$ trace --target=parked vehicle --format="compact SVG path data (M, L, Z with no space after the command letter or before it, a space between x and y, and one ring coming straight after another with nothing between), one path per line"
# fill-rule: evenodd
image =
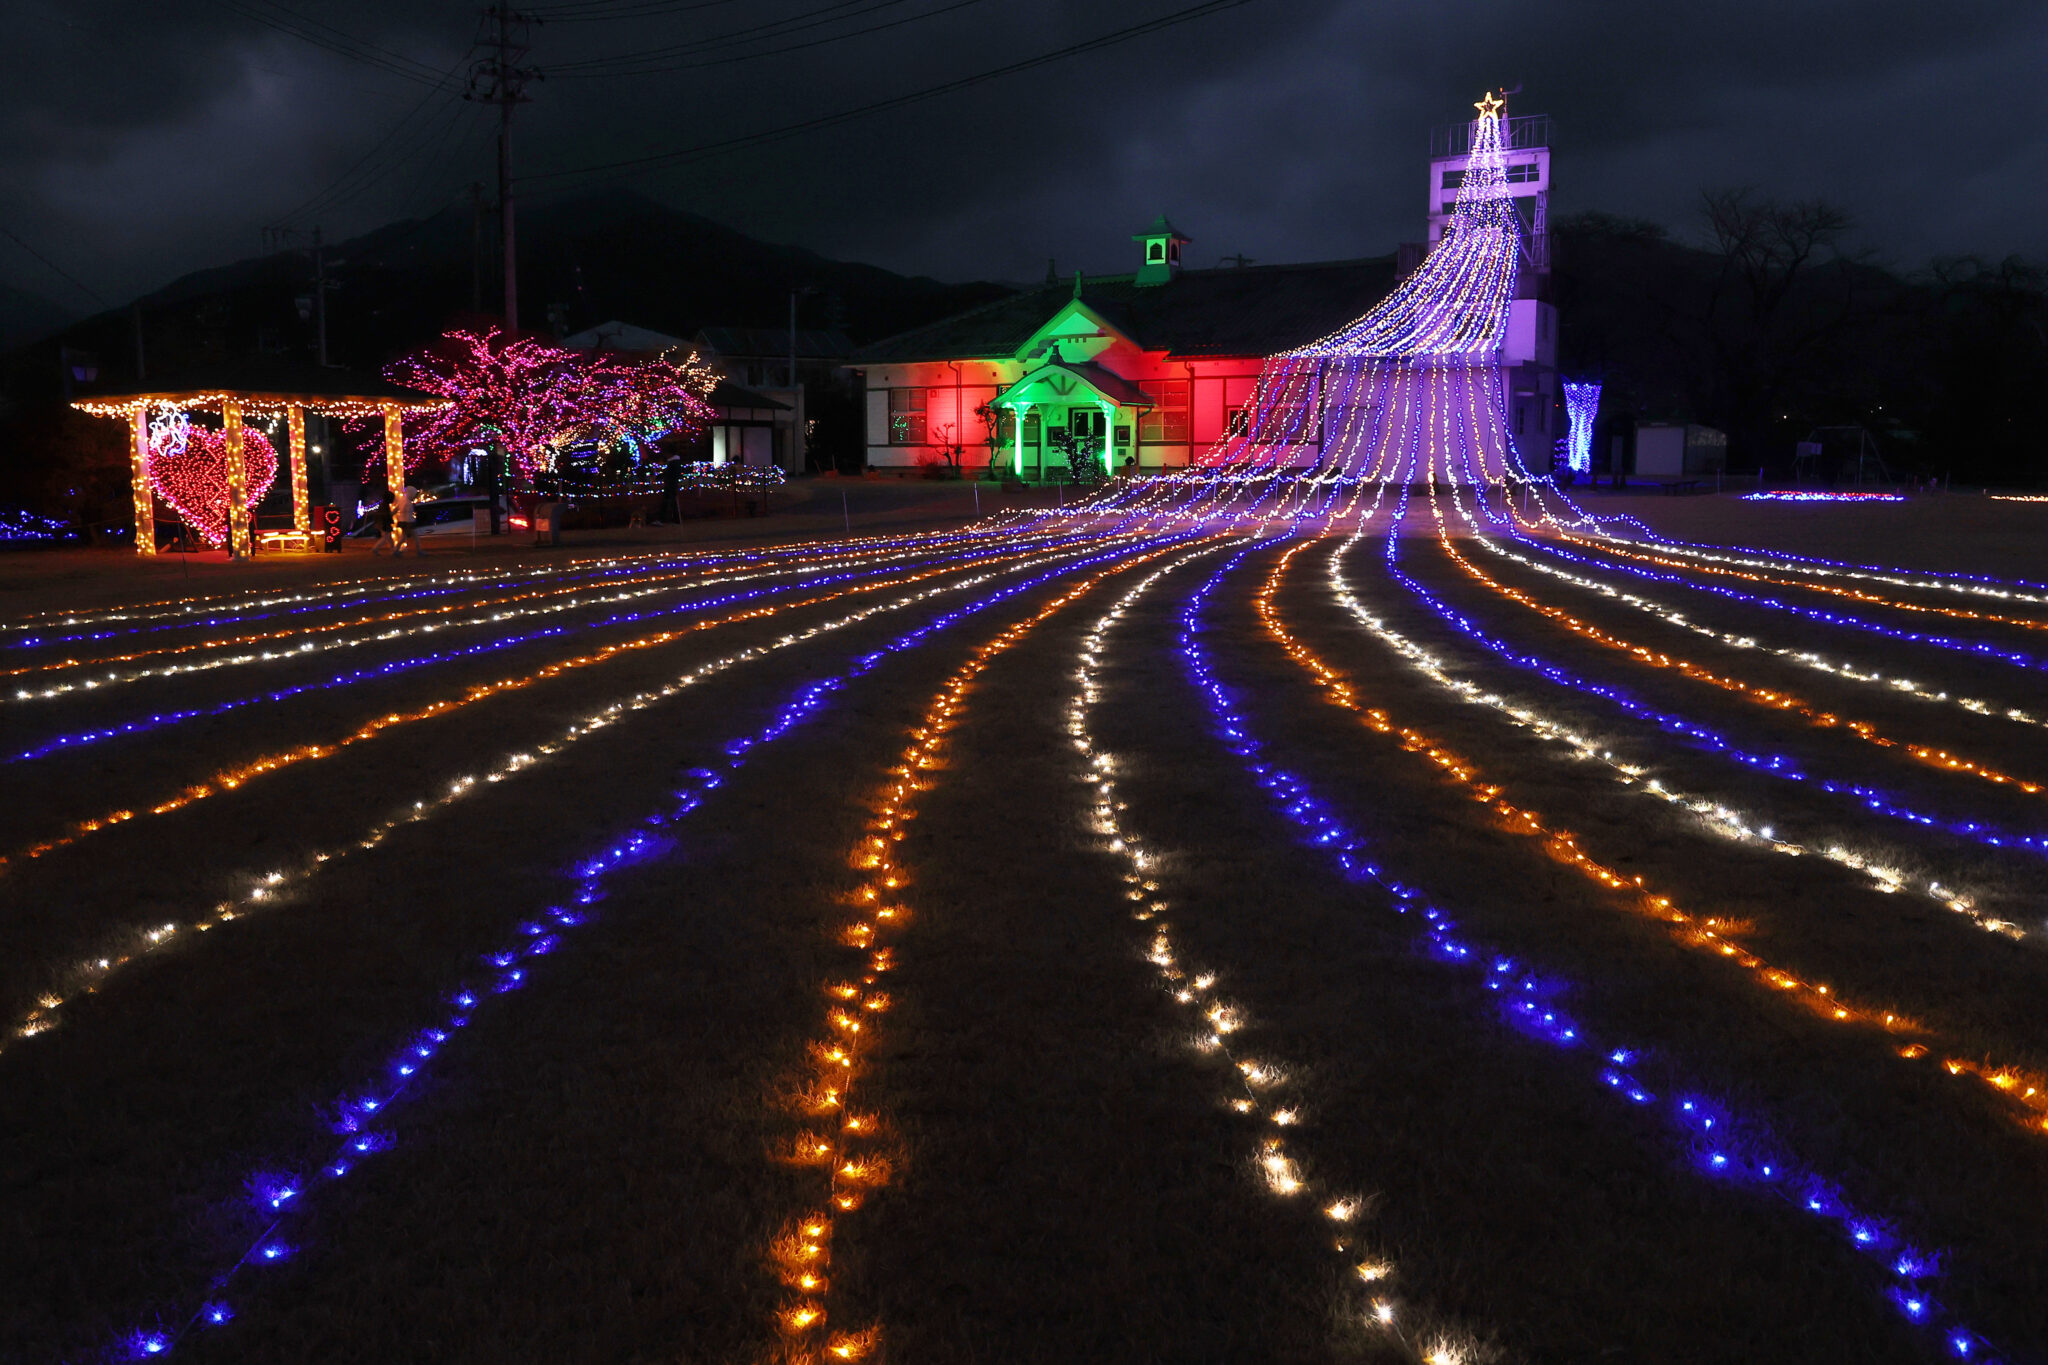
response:
M416 534L423 540L458 535L471 535L474 512L489 510L489 499L485 495L440 497L424 496L415 502ZM369 509L365 508L362 514L365 519L350 535L355 538L368 538L377 535L375 524L367 519Z

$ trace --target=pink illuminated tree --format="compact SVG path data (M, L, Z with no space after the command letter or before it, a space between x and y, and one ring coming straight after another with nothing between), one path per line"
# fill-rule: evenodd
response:
M527 477L550 466L557 450L569 441L586 440L606 448L626 442L637 446L680 431L689 439L704 430L713 414L706 399L717 377L693 355L678 361L666 355L645 362L569 351L531 338L509 338L493 327L480 334L463 331L446 333L436 344L387 368L390 380L450 400L446 407L405 414L406 469L481 447L499 446ZM382 459L380 437L371 431L366 473Z
M707 399L718 377L693 354L677 361L670 352L646 361L599 355L581 361L581 391L578 408L582 436L606 447L626 441L639 446L666 435L692 441L706 430L714 414Z

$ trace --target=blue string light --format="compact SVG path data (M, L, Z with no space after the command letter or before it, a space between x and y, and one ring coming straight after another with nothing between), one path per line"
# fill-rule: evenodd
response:
M1517 531L1515 537L1530 548L1587 568L1627 574L1648 581L1674 585L1747 605L1790 614L1840 629L1875 634L1891 640L1976 656L2028 670L2048 671L2048 662L2020 651L2008 649L1989 643L1891 627L1854 615L1788 603L1778 599L1721 585L1697 582L1685 576L1603 558L1591 558Z
M1855 801L1861 808L1903 823L1939 830L1990 847L2021 850L2048 857L2048 835L2015 832L1986 821L1945 819L1910 806L1897 796L1870 785L1814 775L1802 770L1791 756L1750 751L1717 730L1638 701L1620 689L1594 683L1531 653L1522 652L1441 601L1398 566L1399 522L1405 514L1407 496L1405 489L1394 515L1395 525L1384 538L1387 573L1417 600L1454 629L1513 666L1538 674L1556 685L1599 700L1631 716L1679 736L1700 749L1765 774Z
M0 642L0 648L20 648L103 640L128 635L229 626L358 606L415 601L476 591L480 586L496 583L520 586L543 582L562 585L638 576L671 569L754 563L813 552L822 542L800 542L754 550L669 552L599 561L601 567L585 569L584 564L454 574L460 581L396 592L374 581L317 595L327 600L272 611L268 608L306 596L256 598L246 609L213 608L211 616L190 614L204 605L169 610L158 614L178 618L156 624L65 636L37 636ZM987 532L970 529L951 532L918 532L828 542L855 551L942 546L985 539ZM0 634L91 620L93 613L66 613L52 622L0 626ZM130 609L103 615L106 620L130 619L137 611Z
M894 564L880 564L640 611L615 613L600 620L569 626L554 626L460 648L438 651L346 672L322 682L299 684L204 707L163 713L116 725L64 735L0 758L0 765L31 761L62 752L75 751L103 741L149 733L195 719L215 717L254 706L275 704L301 695L342 688L438 664L487 655L538 641L583 632L686 615L821 587L879 577L900 569ZM979 546L937 559L938 564L952 562L984 552Z
M1424 956L1473 973L1498 1001L1499 1017L1512 1031L1579 1057L1597 1088L1666 1123L1683 1141L1691 1168L1710 1179L1764 1191L1837 1228L1847 1245L1878 1266L1886 1279L1885 1297L1909 1322L1937 1329L1947 1349L1961 1359L1993 1360L1987 1341L1942 1309L1928 1294L1928 1282L1939 1277L1939 1258L1902 1244L1891 1223L1859 1212L1835 1184L1780 1153L1763 1125L1673 1079L1654 1088L1638 1076L1647 1053L1641 1048L1602 1041L1558 1004L1567 982L1463 936L1449 914L1375 860L1370 842L1344 822L1304 779L1274 763L1215 669L1201 639L1208 599L1256 545L1227 560L1192 594L1182 612L1178 646L1189 681L1205 700L1215 730L1280 812L1351 881L1377 886L1395 914L1416 917ZM1675 1074L1679 1067L1667 1059L1662 1070Z
M188 1330L229 1322L235 1315L227 1295L244 1270L289 1260L299 1248L279 1235L284 1220L306 1204L321 1182L335 1182L355 1172L362 1159L390 1149L396 1137L384 1124L391 1109L405 1098L427 1065L489 1001L525 987L532 963L560 948L565 933L586 923L614 874L674 852L674 841L661 833L701 808L710 794L750 761L760 746L772 743L817 715L845 685L869 674L891 657L917 648L950 627L1064 576L1191 538L1189 533L1152 544L1125 544L1066 562L960 605L859 656L839 673L801 686L762 728L720 746L726 757L719 766L684 770L671 803L636 822L597 855L581 860L571 871L574 888L564 901L523 920L503 946L479 957L486 973L449 991L446 1010L434 1024L410 1034L394 1051L377 1075L331 1104L332 1126L339 1141L308 1180L264 1172L247 1182L257 1208L271 1217L241 1257L211 1283L212 1297L184 1317L181 1329L141 1329L121 1338L118 1349L133 1358L167 1353Z

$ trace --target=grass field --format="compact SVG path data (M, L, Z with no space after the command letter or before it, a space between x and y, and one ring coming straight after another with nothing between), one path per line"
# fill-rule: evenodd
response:
M1017 508L978 523L961 488L862 489L844 505L827 489L763 523L534 550L138 567L115 555L9 556L0 579L0 1361L637 1362L1691 1362L2048 1360L2048 874L2048 588L2047 508L1954 494L1877 507L1589 496L1592 512L1642 516L1665 540L1624 544L1476 518L1458 499L1382 489L1373 516L1186 524ZM1811 557L1902 569L1850 577Z

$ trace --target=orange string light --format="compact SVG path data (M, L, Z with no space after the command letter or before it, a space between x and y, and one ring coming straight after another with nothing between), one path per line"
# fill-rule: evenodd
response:
M793 1218L771 1239L764 1258L775 1281L794 1295L773 1317L780 1341L773 1358L785 1365L815 1365L870 1359L881 1345L879 1326L852 1330L836 1328L828 1301L833 1239L843 1216L859 1209L872 1191L888 1184L899 1161L885 1117L851 1108L860 1083L871 1079L882 1017L893 1003L880 984L895 965L896 943L911 916L899 893L913 881L894 850L919 812L916 797L932 787L920 774L944 769L950 733L962 722L969 692L992 661L1028 636L1037 626L1089 594L1100 583L1185 546L1170 546L1136 556L1085 579L976 648L933 697L874 802L866 831L846 856L863 877L843 899L854 915L829 929L832 941L862 954L858 980L833 979L821 988L826 1001L819 1032L807 1045L808 1067L786 1088L784 1104L801 1126L770 1147L783 1161L825 1171L819 1207Z
M151 658L181 655L202 650L220 649L290 637L319 635L358 627L390 624L415 618L438 616L590 591L588 584L540 589L475 600L413 608L322 624L297 626L97 658L68 658L0 671L0 678L81 667L130 662ZM635 578L636 586L695 575L705 579L722 577L754 566L744 564L690 569Z
M1625 640L1515 588L1498 582L1461 554L1441 527L1438 539L1446 554L1469 576L1492 591L1564 626L1567 630L1604 647L1624 652L1650 667L1675 671L1690 679L1724 690L1769 709L1797 715L1816 728L1841 730L1875 746L1901 752L1943 771L1975 777L1990 783L2011 787L2031 796L2042 794L2042 782L2001 772L1990 766L1924 745L1888 737L1867 721L1847 718L1808 703L1792 693L1755 685L1731 676L1719 674L1697 663Z
M338 622L295 626L225 638L92 658L74 657L0 670L0 678L138 661L290 638L331 633L363 626L379 626L523 602L534 602L592 592L591 604L643 595L658 590L653 586L678 579L719 580L768 576L797 570L914 556L915 550L887 544L839 549L828 545L814 554L782 557L764 562L737 560L729 563L693 564L663 572L633 575L628 592L607 594L587 583L543 587L476 600L401 609ZM1016 548L1026 540L1040 537L1011 540L1008 548ZM691 583L681 583L674 590L686 589Z
M1994 624L2009 625L2032 630L2048 630L2048 620L2014 616L1906 601L1856 589L1796 579L1783 578L1683 559L1624 549L1609 541L1592 541L1560 530L1560 537L1568 542L1621 558L1709 575L1730 577L1762 585L1785 587L1850 599L1859 602L1903 611L1930 614Z
M1579 835L1533 810L1508 801L1509 787L1481 779L1479 767L1418 730L1396 723L1385 710L1366 705L1355 683L1288 631L1274 603L1292 561L1316 539L1292 546L1274 565L1254 599L1267 635L1314 678L1327 702L1358 715L1367 729L1396 740L1404 750L1426 757L1451 782L1494 813L1506 831L1534 839L1550 858L1618 896L1628 909L1666 925L1676 943L1732 962L1773 991L1794 1000L1822 1019L1876 1029L1894 1037L1913 1034L1934 1042L1934 1033L1899 1011L1850 1003L1829 985L1807 980L1768 961L1746 947L1736 922L1686 911L1639 875L1622 873L1590 856L1578 843ZM1942 1063L1952 1075L1975 1077L2024 1109L2023 1120L2032 1131L2048 1133L2048 1076L1994 1063L1949 1056ZM1908 1060L1932 1055L1925 1041L1907 1041L1896 1050Z
M78 823L70 832L0 858L0 865L29 860L74 844L92 834L137 818L139 814L162 815L235 789L249 781L310 760L323 759L403 725L448 714L489 697L529 687L579 669L599 665L631 653L668 644L700 632L732 624L765 618L854 595L880 592L947 573L965 571L1009 555L999 554L941 566L908 575L853 585L796 601L762 605L611 645L549 665L525 675L473 685L457 697L440 699L423 707L376 718L337 740L278 751L221 771L142 812L124 807Z

